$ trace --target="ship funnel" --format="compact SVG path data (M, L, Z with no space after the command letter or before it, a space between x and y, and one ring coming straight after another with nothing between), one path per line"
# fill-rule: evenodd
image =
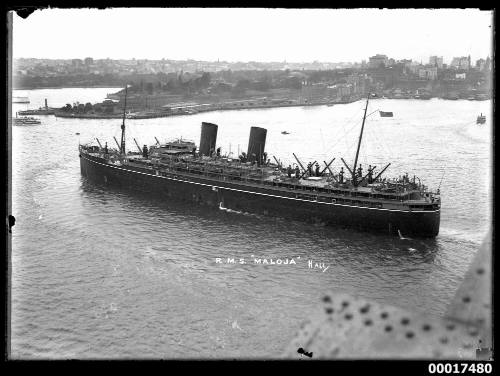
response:
M48 109L47 97L46 99L45 97L45 109Z
M202 125L200 141L199 152L200 156L209 156L211 151L215 151L217 137L218 125L211 123L206 122L202 122Z
M264 154L267 131L266 129L258 127L251 127L249 139L248 150L247 155L250 162L256 161L259 165L263 163L263 154Z

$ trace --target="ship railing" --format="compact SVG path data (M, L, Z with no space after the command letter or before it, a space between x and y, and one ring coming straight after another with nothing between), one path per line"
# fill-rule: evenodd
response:
M296 193L294 197L314 201L324 202L343 203L344 204L378 208L382 207L382 203L371 201L365 201L359 198L377 198L372 196L348 195L344 195L343 199L329 197L324 194L335 194L336 196L340 195L338 192L328 189L313 187L303 186L295 184L285 183L278 184L273 181L267 181L262 179L249 177L244 175L240 176L230 176L227 174L211 171L202 171L198 169L191 169L179 167L175 167L169 170L174 171L194 173L201 175L209 176L221 181L231 180L236 181L243 181L251 183L255 183L261 185L276 186L283 189L292 189L303 193ZM425 210L435 210L434 205L426 205ZM400 200L395 196L391 201L396 201L405 202L409 200ZM161 175L166 175L163 171ZM384 197L384 199L391 199L387 197Z
M251 182L262 184L265 183L264 176L260 168L260 174L255 171L246 171L241 169L239 174L236 174L237 169L230 172L224 169L222 165L211 165L210 168L206 168L206 165L200 164L181 163L177 162L172 162L167 165L170 170L182 172L194 173L218 179L222 181L231 180L235 180Z
M168 167L169 170L207 176L222 181L232 180L233 181L241 181L287 189L292 189L296 191L311 192L327 194L333 194L337 196L359 198L382 199L404 203L410 200L408 194L403 197L398 196L396 191L394 195L385 195L381 192L369 194L318 187L272 181L273 180L265 180L263 175L252 174L247 171L241 170L239 174L235 174L235 171L229 172L221 167L218 169L211 169L203 168L207 165L184 163L186 164L170 163Z

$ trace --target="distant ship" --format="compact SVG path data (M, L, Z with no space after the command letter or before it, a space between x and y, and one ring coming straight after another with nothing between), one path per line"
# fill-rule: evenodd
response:
M389 112L379 111L381 117L393 117L393 112Z
M316 161L305 166L293 152L297 168L285 167L274 157L276 164L270 162L265 151L267 129L251 127L247 154L243 153L236 159L221 154L221 148L216 148L218 125L211 123L202 122L199 148L191 141L182 140L140 148L136 141L138 152L125 152L125 121L126 93L120 145L116 140L118 149L110 150L107 146L87 144L79 146L80 171L83 176L95 183L136 190L147 195L154 194L170 199L199 203L215 207L305 221L319 222L335 226L350 227L396 235L434 237L439 234L441 201L439 191L433 193L414 175L412 179L407 174L395 179L381 177L391 163L375 173L376 166L369 166L365 173L358 159L368 105L367 99L354 163L350 166L341 158L346 170L342 167L339 173L334 173L331 168L334 158L321 169Z
M481 112L480 116L477 117L477 119L476 123L479 124L484 124L486 121L486 116L484 116Z
M290 133L286 131L282 131L281 134L286 135L290 134Z
M51 115L55 114L55 109L53 108L49 108L47 104L47 99L45 99L45 107L41 107L38 109L25 110L23 111L18 111L19 115Z
M28 97L23 97L15 96L13 97L12 98L12 103L30 103L30 101Z

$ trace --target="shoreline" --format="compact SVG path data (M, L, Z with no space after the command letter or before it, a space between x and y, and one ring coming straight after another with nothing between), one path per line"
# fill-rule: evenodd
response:
M350 101L336 102L308 103L297 103L287 104L267 105L263 105L231 107L220 105L211 109L197 110L196 112L162 113L144 113L130 114L126 116L126 120L137 120L169 117L176 116L180 116L195 115L201 113L219 111L246 110L272 108L297 107L329 106L333 106L353 103L362 100L362 98ZM88 114L56 113L55 116L62 118L85 119L122 119L124 114L120 113L110 115L94 114ZM412 100L418 100L427 101L431 99L437 99L449 101L463 100L472 101L471 99L449 99L437 97L427 99L405 98L372 98L372 100L383 99ZM491 99L474 99L474 101L480 101L489 100Z
M135 120L160 118L176 116L192 115L205 112L237 110L261 109L270 108L293 107L332 106L336 105L353 103L363 99L365 97L357 95L348 100L335 100L321 99L314 102L301 102L305 99L289 99L285 102L263 104L256 102L256 98L237 98L239 100L220 103L199 103L195 106L188 106L184 108L178 108L172 112L160 111L156 111L153 109L145 109L126 115L127 119ZM123 118L123 112L109 114L99 113L84 113L64 112L59 109L55 109L56 111L54 115L61 118L84 119L119 119ZM397 94L397 98L392 95L386 96L376 96L370 99L375 100L387 99L394 100L422 100L427 101L433 99L456 101L456 100L479 101L491 100L491 97L448 98L444 96L420 97L402 97ZM120 86L97 85L93 86L71 86L35 88L17 88L12 90L46 90L69 89L89 89L106 88L112 90L122 90ZM202 108L191 108L193 107L204 107Z
M245 106L227 108L223 107L214 108L202 110L198 110L197 112L189 113L167 113L130 115L126 116L126 120L134 120L169 117L174 116L180 116L193 115L206 112L220 111L243 110L288 107L299 107L322 106L328 106L353 103L362 99L357 99L352 101L346 102L322 103L313 103L309 104L305 103L285 104L275 105L267 105ZM86 119L119 119L123 118L123 114L102 115L84 114L66 114L56 113L55 116L63 118Z

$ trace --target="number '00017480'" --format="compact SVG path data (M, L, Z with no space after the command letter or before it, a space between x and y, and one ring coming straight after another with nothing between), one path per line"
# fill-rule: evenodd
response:
M483 374L488 374L492 373L492 363L430 363L428 367L428 372L431 374L459 374L466 373Z

